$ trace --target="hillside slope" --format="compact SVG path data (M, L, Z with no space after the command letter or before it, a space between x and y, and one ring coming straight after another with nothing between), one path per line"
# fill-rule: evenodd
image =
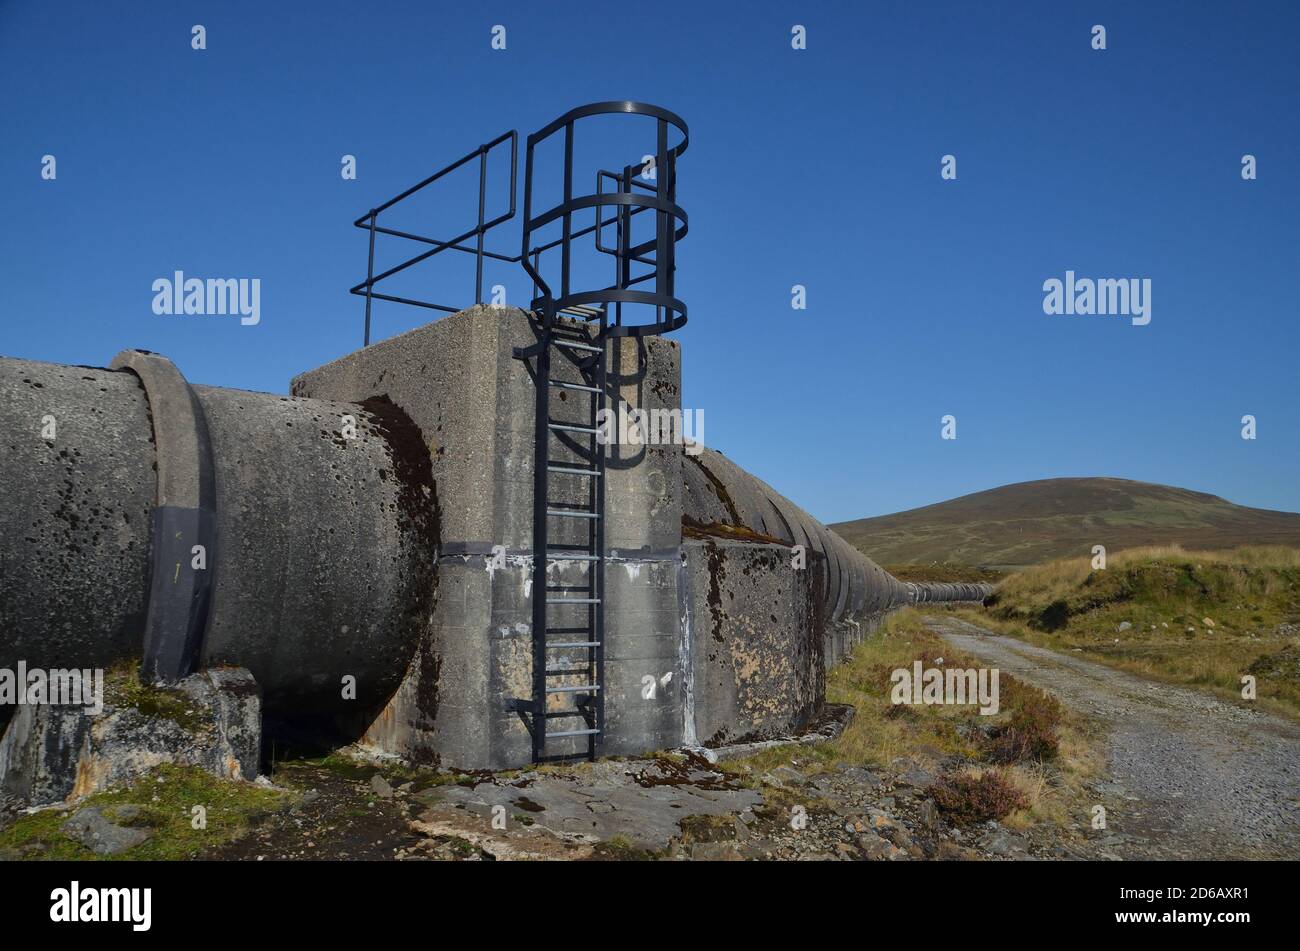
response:
M1040 563L1062 557L1089 555L1093 545L1103 544L1109 552L1144 546L1177 545L1191 549L1225 549L1247 544L1300 546L1300 514L1242 507L1215 496L1175 487L1115 478L1057 478L1012 484L901 513L834 524L829 526L853 545L881 564L914 564L938 561L963 564L1014 567Z
M1258 699L1273 702L1292 715L1300 715L1300 549L1249 546L1221 552L1187 551L1173 547L1132 549L1108 559L1107 570L1092 570L1086 557L1031 567L1010 575L998 585L976 621L1042 646L1084 656L1149 677L1211 689L1228 698L1241 699L1242 676L1249 673L1257 679Z

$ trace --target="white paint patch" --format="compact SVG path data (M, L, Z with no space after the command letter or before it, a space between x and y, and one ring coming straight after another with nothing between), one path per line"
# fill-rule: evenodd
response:
M532 560L530 555L507 555L505 559L508 567L524 568L527 573L531 574ZM494 578L494 574L497 569L497 559L488 554L484 559L484 566L490 578ZM470 556L464 556L467 564Z
M579 574L585 574L589 573L591 562L585 561L573 561L559 559L555 560L548 560L547 567L548 576L558 569L572 569L575 565Z
M679 626L680 630L679 645L679 661L683 674L682 686L683 706L683 720L682 735L683 745L687 747L698 747L695 717L695 699L693 687L693 671L691 658L692 622L690 611L690 596L685 575L685 555L683 550L682 561L678 568L678 581L681 612Z

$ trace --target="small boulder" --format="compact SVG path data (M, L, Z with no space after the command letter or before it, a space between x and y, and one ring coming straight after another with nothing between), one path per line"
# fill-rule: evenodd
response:
M779 766L766 773L761 777L763 782L778 788L787 789L797 788L807 785L808 779L804 774L788 766Z
M317 790L314 789L304 792L297 802L292 805L290 811L294 813L300 813L317 801L320 797L320 793Z
M110 821L116 824L132 825L141 817L142 807L135 804L125 803L123 804L109 805L102 808L101 813Z
M897 781L899 786L909 786L915 788L922 788L928 786L934 782L936 777L933 773L923 768L915 766L906 770Z
M868 860L883 861L891 861L906 857L905 853L891 842L873 833L868 833L857 838L857 844Z
M1027 854L1027 843L1021 836L1003 829L999 829L984 836L979 842L979 846L995 856L1011 857L1020 854Z
M151 837L152 832L146 829L121 827L109 822L97 808L84 808L60 827L65 835L99 855L117 855L139 845Z
M868 810L868 821L871 828L877 830L894 828L897 824L893 817L886 813L877 809L872 808Z
M704 842L696 843L691 846L690 855L691 859L697 861L743 861L744 857L737 848L734 842L728 841L720 841L716 842Z
M384 778L381 774L376 773L370 780L370 786L373 792L380 798L385 799L391 799L394 795L394 789Z

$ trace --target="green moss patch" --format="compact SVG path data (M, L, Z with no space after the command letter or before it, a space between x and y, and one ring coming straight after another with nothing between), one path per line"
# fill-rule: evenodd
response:
M238 837L268 816L291 805L294 797L284 791L220 779L194 767L161 766L127 787L90 796L70 810L50 809L20 817L0 831L0 849L30 860L143 860L162 861L199 858L205 850ZM61 826L78 811L90 807L99 808L106 819L119 825L150 828L151 838L116 856L99 856L64 834ZM196 828L195 806L205 811L206 828Z

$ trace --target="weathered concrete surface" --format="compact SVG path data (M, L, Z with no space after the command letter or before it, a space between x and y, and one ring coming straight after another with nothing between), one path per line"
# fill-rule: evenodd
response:
M166 357L145 351L127 350L116 355L109 368L129 371L140 379L148 398L156 450L155 506L152 515L151 583L143 642L142 676L151 681L174 683L194 670L207 618L211 589L208 571L187 572L183 579L172 565L189 561L196 545L208 560L216 557L214 514L215 490L211 449L206 421L197 397L177 368Z
M736 813L748 813L763 802L762 795L733 781L704 762L678 763L668 760L632 762L606 761L556 776L529 773L513 780L488 780L470 788L457 785L436 786L417 795L428 807L413 825L428 832L440 831L440 823L462 811L491 819L494 808L504 811L508 825L543 829L571 841L594 842L618 837L637 847L652 850L663 849L672 838L681 834L681 820L691 816L726 816Z
M822 574L825 610L829 626L846 621L878 620L887 612L909 601L909 589L817 520L757 478L739 468L715 450L705 449L701 454L688 458L682 470L685 480L684 511L688 533L728 537L765 536L772 542L801 546L822 556L819 569Z
M194 388L209 424L216 470L218 553L211 610L202 655L203 666L238 665L250 669L262 687L270 714L374 716L397 688L430 622L438 528L434 489L420 432L396 407L378 401L362 406L200 386ZM344 691L354 677L355 699Z
M519 551L527 542L520 532L512 538L499 531L495 508L517 482L531 486L531 455L507 451L497 436L507 406L500 406L503 375L510 371L501 336L500 313L475 307L387 339L293 378L292 394L356 403L383 395L403 410L422 432L438 497L449 500L441 512L437 578L430 586L431 632L418 647L400 686L364 736L365 745L431 763L444 755L449 762L489 758L487 690L491 594L487 562L495 544Z
M822 556L814 551L805 569L793 568L790 548L780 545L708 539L683 544L684 586L683 638L689 658L686 742L711 747L734 742L760 740L800 731L820 715L824 697L824 574L817 569Z
M15 669L18 660L49 668L104 667L140 653L149 577L150 515L154 500L154 450L147 398L137 378L129 373L0 358L0 483L4 495L0 511L0 668ZM12 711L0 705L0 726Z
M110 364L110 370L128 371L140 380L148 397L155 443L159 448L156 459L157 504L169 506L198 507L207 503L211 488L203 484L202 473L209 463L201 410L195 403L190 387L170 360L158 354L137 350L124 350Z
M686 659L680 651L679 613L679 577L682 507L682 447L678 445L629 446L616 444L607 450L606 501L606 548L610 558L606 566L606 732L599 749L606 755L632 755L683 743L683 687ZM611 344L609 377L618 401L632 409L650 413L681 410L681 349L675 340L655 336L644 338L622 338Z
M21 705L0 741L0 797L13 797L29 805L42 805L85 796L135 779L162 763L198 766L222 778L251 780L257 777L261 742L261 700L257 685L247 670L224 667L195 674L181 681L174 690L123 691L110 682L102 711L90 714L81 706Z
M354 402L382 394L406 411L427 437L438 495L456 503L444 505L433 632L395 695L364 736L367 747L470 768L519 766L532 758L527 730L507 701L532 697L532 535L535 390L527 365L513 357L513 349L534 343L535 334L525 313L513 308L475 307L374 345L295 378L293 394ZM680 446L611 447L606 476L607 630L614 632L605 658L607 754L641 751L680 743L677 568L681 515ZM621 340L609 355L610 394L639 409L680 408L680 350L674 342ZM559 390L552 398L552 419L587 424L588 398ZM591 480L571 477L554 479L551 503L586 503ZM551 542L587 543L586 526L576 520L553 520ZM556 584L585 584L587 566L552 562L547 571ZM552 460L582 465L588 442L554 440ZM586 624L585 608L551 608L551 621L556 627ZM553 376L579 382L579 371L557 357ZM666 684L651 700L641 696L646 676ZM549 744L550 754L579 749L575 742Z

